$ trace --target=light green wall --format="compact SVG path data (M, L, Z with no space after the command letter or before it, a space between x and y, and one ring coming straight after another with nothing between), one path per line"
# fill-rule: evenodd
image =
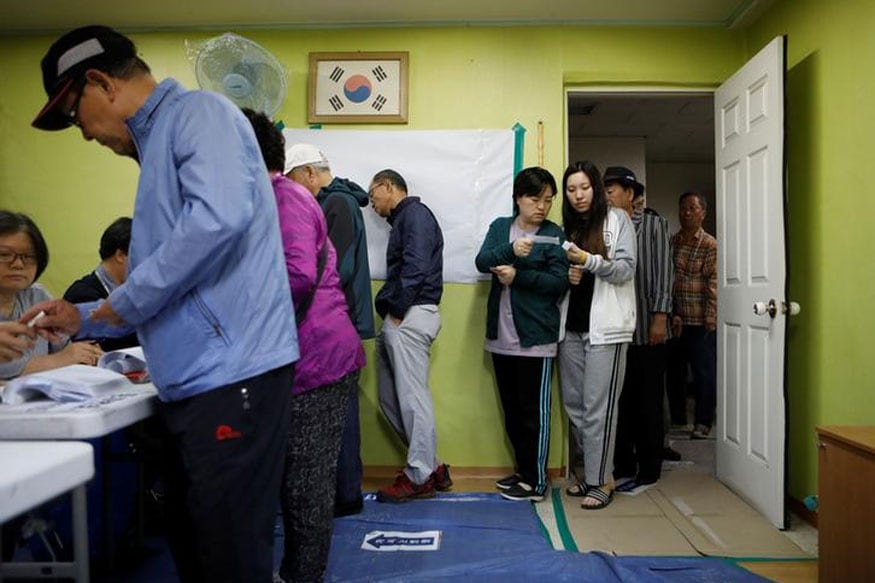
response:
M529 129L524 161L527 166L536 163L535 130L538 121L544 121L544 165L560 177L565 163L564 88L571 85L607 84L716 86L743 62L744 51L739 33L719 30L671 28L663 29L568 27L532 28L475 28L244 32L278 56L289 70L290 92L278 117L291 127L305 126L307 51L402 50L410 52L410 111L408 129L510 128L517 121ZM6 91L0 92L0 206L30 212L45 233L52 252L52 262L42 281L53 293L61 293L69 282L94 266L99 233L114 217L131 212L137 172L135 164L93 144L84 144L75 130L51 134L31 130L29 122L44 99L37 64L52 38L0 38L0 67L6 80ZM504 467L513 465L504 437L490 364L483 351L486 285L447 285L442 306L444 327L433 349L432 390L435 402L441 456L455 466ZM186 41L196 43L212 35L196 32L131 35L158 78L173 75L192 88L195 82L185 48ZM403 455L377 412L374 368L370 366L364 371L362 408L364 462L369 465L399 465ZM555 391L550 467L559 467L565 458L558 395ZM369 360L373 363L373 342L368 342Z
M872 173L872 144L875 133L875 76L871 75L875 56L875 4L869 0L842 0L828 3L810 0L785 0L777 3L746 32L748 53L752 55L778 34L788 35L787 112L787 134L790 259L790 298L802 304L802 314L790 319L788 381L790 433L789 478L790 494L798 499L817 492L817 455L814 428L819 425L875 425L875 360L872 353L872 332L875 327L875 263L872 258L872 218L875 214Z

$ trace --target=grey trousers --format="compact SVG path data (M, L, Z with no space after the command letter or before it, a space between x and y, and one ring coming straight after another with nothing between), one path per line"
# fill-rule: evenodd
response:
M588 333L569 332L559 346L559 367L563 404L572 426L572 431L578 447L584 456L584 483L590 485L603 485L612 480L618 404L624 381L627 344L590 345Z
M381 409L387 420L408 448L405 472L414 484L424 484L439 464L436 452L436 432L433 405L428 383L430 348L441 328L441 319L436 305L415 305L410 308L398 327L387 317L376 340L378 373L378 393Z

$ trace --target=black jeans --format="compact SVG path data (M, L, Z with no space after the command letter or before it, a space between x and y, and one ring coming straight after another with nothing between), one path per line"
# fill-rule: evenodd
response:
M630 345L627 351L624 385L620 395L616 443L614 459L614 477L636 477L640 483L654 483L661 477L661 471L664 430L663 403L667 349L664 345Z
M359 410L359 396L360 390L357 380L354 390L350 397L344 425L340 451L338 459L336 495L335 506L345 508L353 507L362 503L362 479L363 469L361 457L361 444Z
M683 326L681 336L673 341L669 360L668 393L671 406L673 423L682 423L686 421L686 389L687 365L691 367L696 404L694 424L709 427L713 425L716 402L716 332L705 330L704 326Z
M268 582L272 581L274 529L289 423L294 367L288 365L238 383L221 387L181 401L162 404L161 408L168 430L165 447L166 506L168 523L168 540L182 582Z

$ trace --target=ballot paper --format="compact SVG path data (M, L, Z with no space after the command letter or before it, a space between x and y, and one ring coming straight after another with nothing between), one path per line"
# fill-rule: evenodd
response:
M559 245L561 242L559 237L554 236L532 235L527 238L532 239L535 244L552 244Z
M146 371L146 361L142 347L137 346L104 353L100 358L97 364L98 367L105 368L120 373L125 374Z

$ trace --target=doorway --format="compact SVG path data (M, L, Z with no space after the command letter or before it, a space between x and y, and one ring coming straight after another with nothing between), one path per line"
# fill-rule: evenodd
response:
M630 91L579 89L567 91L567 124L570 161L589 158L604 172L605 166L622 165L633 170L646 188L647 205L668 219L672 234L678 230L677 197L685 191L696 191L706 196L709 210L715 209L714 124L714 97L711 91ZM716 234L716 215L709 211L704 227L711 234Z
M683 192L692 191L703 194L708 202L708 210L703 228L716 237L714 118L714 93L710 91L659 90L569 89L567 95L568 162L590 159L603 173L606 167L620 165L631 168L645 188L646 205L668 219L670 235L680 229L677 210L678 198ZM688 409L688 418L684 424L675 419L668 437L668 445L682 455L677 465L693 465L697 471L715 475L715 431L710 432L712 439L693 441L689 439L692 428L692 411ZM690 407L693 401L688 397Z
M795 313L793 304L786 300L787 274L786 205L787 207L784 92L786 65L786 37L778 36L764 47L714 91L714 160L716 187L717 236L718 240L717 383L716 473L718 480L738 493L780 529L787 529L787 465L786 316ZM656 134L667 127L658 115L632 115L620 112L601 132L586 122L598 108L600 103L582 103L568 99L570 133L617 134L617 125L648 124ZM587 91L569 91L569 95L590 93L593 98L604 97L606 104L622 97L641 97L646 105L652 94L679 94L686 98L685 91L601 91L590 87ZM654 154L645 147L651 134L639 130L637 170L653 190L655 182L646 175ZM571 112L584 116L572 122ZM712 150L699 146L699 154ZM590 151L603 151L591 144ZM623 104L627 110L634 100Z

